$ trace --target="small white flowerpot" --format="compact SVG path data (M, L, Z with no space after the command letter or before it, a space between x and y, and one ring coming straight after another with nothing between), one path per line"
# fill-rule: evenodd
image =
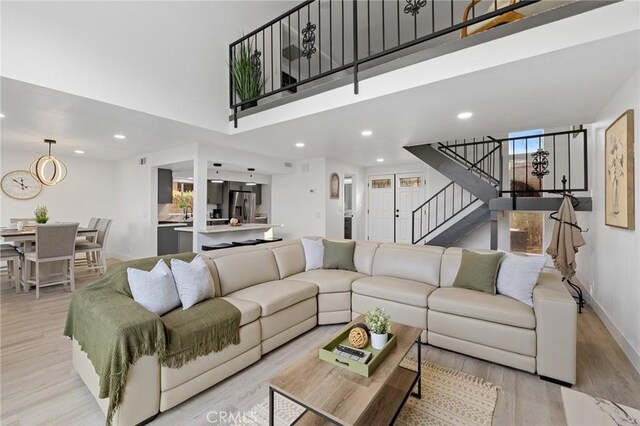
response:
M384 347L388 340L388 333L381 334L371 333L371 344L373 348L377 349L381 349Z

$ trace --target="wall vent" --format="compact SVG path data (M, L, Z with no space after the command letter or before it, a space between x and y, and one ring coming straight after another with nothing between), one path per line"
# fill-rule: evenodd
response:
M146 157L143 157L139 159L139 165L146 165L147 160Z
M294 165L290 162L285 162L284 165L285 168L292 168L293 166Z

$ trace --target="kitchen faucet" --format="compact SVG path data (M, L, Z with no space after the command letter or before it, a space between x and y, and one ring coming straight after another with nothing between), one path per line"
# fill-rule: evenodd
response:
M187 206L185 209L185 215L184 219L186 220L189 219L189 211L191 208L191 218L193 215L193 210L191 206Z

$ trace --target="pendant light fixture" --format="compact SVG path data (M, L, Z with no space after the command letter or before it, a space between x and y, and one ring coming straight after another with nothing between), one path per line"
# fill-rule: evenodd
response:
M67 168L63 162L51 155L51 146L57 142L51 139L45 139L44 142L49 146L48 151L48 155L44 155L33 161L30 167L30 173L35 177L43 184L47 186L52 186L64 180L67 174Z
M254 181L253 180L253 176L254 175L250 174L250 181L245 184L247 186L255 186L258 184ZM255 168L249 168L247 169L250 173L251 172L255 171Z

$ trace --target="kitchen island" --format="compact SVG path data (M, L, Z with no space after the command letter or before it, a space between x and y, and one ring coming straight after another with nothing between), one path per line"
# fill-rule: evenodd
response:
M196 230L192 227L183 227L175 228L179 233L179 243L181 251L192 251L193 232L198 232L198 252L201 251L201 247L205 245L209 246L224 243L232 243L235 241L240 241L256 239L268 239L273 237L273 228L284 226L279 224L265 224L251 223L249 224L243 224L239 226L221 225L208 226L200 230Z

